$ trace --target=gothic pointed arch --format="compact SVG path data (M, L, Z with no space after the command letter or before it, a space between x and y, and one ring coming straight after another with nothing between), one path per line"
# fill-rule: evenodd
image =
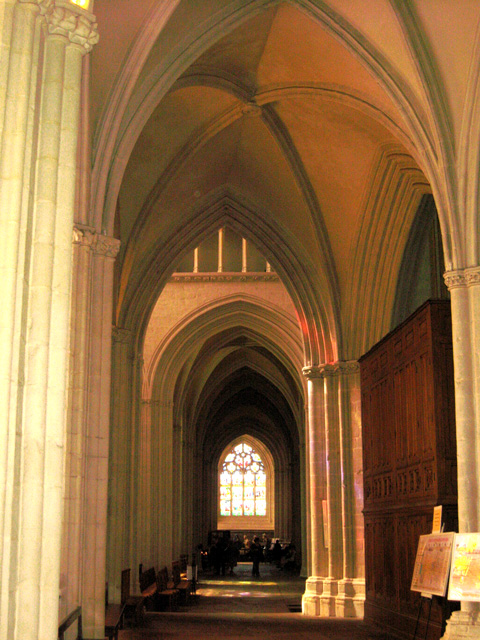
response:
M282 280L295 306L302 334L305 362L309 364L336 361L341 350L341 333L338 318L339 311L334 299L332 285L314 265L297 240L276 221L274 215L254 205L230 190L222 190L215 194L179 228L172 219L167 235L156 242L157 249L151 251L150 260L142 265L135 278L129 278L117 321L120 325L142 327L139 337L146 327L151 310L171 272L173 266L183 254L192 249L205 237L222 226L229 225L240 235L252 241L271 264Z
M264 444L259 439L247 434L243 434L227 445L220 455L218 462L218 512L217 528L231 530L275 530L275 515L274 484L275 472L272 454Z

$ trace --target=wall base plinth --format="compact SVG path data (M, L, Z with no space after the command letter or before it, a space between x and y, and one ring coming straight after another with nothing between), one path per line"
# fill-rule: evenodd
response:
M460 611L454 611L447 622L445 634L442 636L442 640L478 640L480 637L480 615L478 612Z
M320 599L320 615L323 617L335 617L336 613L336 600L338 593L338 580L333 578L326 578L324 582L322 595Z
M338 593L335 605L335 613L336 617L340 617L363 618L364 614L365 592L365 581L362 579L343 579L338 582Z
M305 587L306 589L302 599L302 611L304 615L314 616L318 617L321 615L320 610L320 599L323 592L323 585L325 578L315 576L311 576L306 581Z

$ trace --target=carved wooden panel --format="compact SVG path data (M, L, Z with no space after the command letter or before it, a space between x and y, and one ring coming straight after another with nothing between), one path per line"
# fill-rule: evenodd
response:
M411 637L419 604L419 596L409 591L419 536L431 532L433 505L444 504L451 519L456 505L456 460L452 350L450 308L449 302L433 301L426 304L361 358L362 414L364 465L366 581L367 585L366 616L392 629L401 636ZM435 603L428 637L435 640L440 637L442 610Z

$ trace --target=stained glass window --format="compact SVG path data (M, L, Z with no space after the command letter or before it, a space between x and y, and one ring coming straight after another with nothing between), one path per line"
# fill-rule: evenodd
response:
M255 452L253 448L245 443L240 443L233 448L225 458L220 474L220 516L266 516L266 475L261 457Z

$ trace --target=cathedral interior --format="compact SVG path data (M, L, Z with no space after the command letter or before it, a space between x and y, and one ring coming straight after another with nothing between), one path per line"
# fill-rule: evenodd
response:
M81 606L84 639L105 638L105 603L122 601L122 570L131 569L130 593L140 594L138 567L166 567L220 535L267 535L295 544L299 575L305 580L301 611L306 618L366 619L408 640L421 597L409 589L419 536L432 532L433 508L442 504L445 531L480 532L480 2L469 0L0 0L0 274L2 281L0 331L1 452L0 461L0 639L56 640L60 621ZM479 638L480 604L474 599L453 603L434 601L429 622L421 621L429 640Z

